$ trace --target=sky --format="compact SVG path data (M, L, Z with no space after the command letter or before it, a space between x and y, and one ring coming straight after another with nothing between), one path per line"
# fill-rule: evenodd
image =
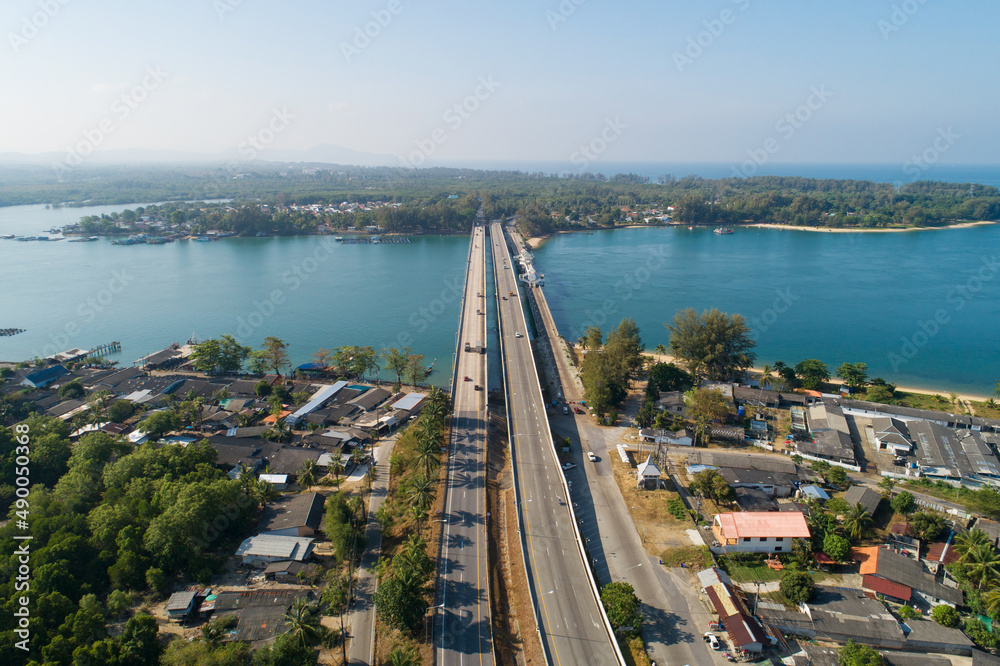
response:
M916 158L947 164L997 163L1000 145L998 68L1000 3L984 0L841 0L835 3L752 0L667 1L549 0L383 0L365 1L173 0L167 3L126 0L7 0L0 9L0 90L0 152L147 149L267 156L267 150L303 150L324 144L398 157L400 164L419 166L456 162L547 161L581 167L607 162L729 162L906 164Z

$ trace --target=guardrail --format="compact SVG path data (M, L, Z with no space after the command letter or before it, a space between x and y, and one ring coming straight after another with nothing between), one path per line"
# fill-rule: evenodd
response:
M579 552L586 571L590 587L602 616L603 623L620 666L625 666L626 662L619 646L616 635L601 601L600 594L592 569L588 560L577 518L574 511L569 489L564 472L558 464L558 456L547 417L545 421L545 432L551 452L559 470L559 475L566 498L566 505L569 510ZM537 366L532 352L531 357L536 386L541 399L541 386ZM524 326L522 330L527 331L527 325L523 308L518 308ZM536 623L541 631L538 615L537 605L532 598L536 619ZM509 250L506 244L506 235L503 239L506 256L510 259ZM522 555L524 550L523 539L527 537L522 529ZM534 297L530 287L526 287L530 296ZM546 662L551 664L550 658L546 652ZM501 346L504 338L501 333ZM501 224L501 232L505 233ZM542 640L543 652L545 644ZM520 293L520 284L517 285ZM529 584L529 593L532 588Z

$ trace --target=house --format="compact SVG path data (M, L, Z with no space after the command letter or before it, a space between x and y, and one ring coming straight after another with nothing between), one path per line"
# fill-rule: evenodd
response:
M255 645L260 645L272 639L281 632L285 625L284 616L296 598L311 599L313 594L307 589L279 589L244 591L223 591L210 603L216 617L236 616L238 620L235 633L224 639L248 642ZM202 604L202 611L206 610L206 604Z
M173 621L182 621L192 614L196 605L197 591L192 590L190 591L176 592L171 595L166 604L165 611L168 618Z
M860 503L869 515L874 516L882 499L881 494L867 487L855 485L848 489L844 496L845 502L852 507Z
M403 397L390 405L390 409L405 411L410 417L418 414L428 396L424 393L410 392Z
M42 388L71 373L63 365L55 365L44 369L29 373L20 382L21 385L29 388Z
M823 489L815 485L804 485L799 490L797 494L800 497L808 498L825 501L830 499L829 494Z
M348 386L348 382L344 381L339 381L332 385L323 387L313 395L309 402L299 409L287 419L288 425L295 425L311 413L323 407L335 397L337 393Z
M761 653L765 645L770 646L771 642L760 623L749 611L742 591L734 585L726 573L717 567L712 567L699 573L698 578L720 620L724 626L731 640L736 647L748 652Z
M795 539L810 538L810 533L802 512L730 512L715 515L712 530L718 545L712 548L713 552L723 553L736 552L790 552Z
M277 490L285 490L289 484L288 475L284 474L260 474L258 478L262 481L269 483Z
M653 458L650 454L645 461L639 465L636 471L638 487L645 489L658 489L661 473L657 465L653 462Z
M739 487L735 489L736 501L741 510L748 512L770 512L779 510L779 505L765 493L755 488Z
M974 644L960 629L946 627L930 620L910 619L903 625L906 632L906 649L971 656Z
M898 553L882 545L881 547L852 548L852 558L860 563L860 573L862 577L862 588L870 592L890 597L904 603L921 602L929 606L945 604L954 607L963 604L963 592L956 586L946 585L927 572L919 561Z
M356 397L347 403L358 407L361 411L368 412L380 405L390 397L391 393L387 390L380 387L376 387L367 391Z
M811 476L789 459L762 454L713 451L697 449L689 454L687 472L691 475L702 469L717 469L728 484L736 488L740 487L755 488L774 498L788 497L801 482L808 480Z
M674 432L666 430L640 429L639 434L641 439L648 443L661 444L669 446L693 446L693 439L690 433L685 429Z
M292 561L282 561L269 564L264 570L265 578L273 580L280 580L294 577L307 566L304 563Z
M870 422L878 450L888 451L898 456L904 456L911 452L913 446L906 423L893 417L873 417Z
M814 441L796 441L796 451L806 457L852 466L856 465L855 451L850 434L850 429L843 411L838 405L819 402L810 406L807 411L807 419L808 429Z
M269 535L307 537L313 537L319 529L323 516L325 497L317 493L305 493L288 497L284 497L268 504L258 528L259 535Z
M264 534L250 537L244 540L236 551L236 555L242 558L244 565L262 568L273 562L288 560L303 562L309 559L314 549L313 538Z
M659 397L656 404L660 410L672 416L677 416L684 418L686 411L686 405L683 392L679 391L671 391L667 392L660 392Z

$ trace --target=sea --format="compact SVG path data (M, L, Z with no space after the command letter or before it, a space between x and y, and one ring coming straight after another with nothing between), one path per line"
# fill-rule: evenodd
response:
M636 319L648 349L667 342L666 323L679 308L715 308L747 317L757 343L758 363L818 358L833 367L842 362L867 362L870 374L904 386L989 396L1000 377L1000 315L1000 225L897 233L843 234L743 228L728 236L683 228L643 228L556 235L536 250L536 266L545 276L547 298L560 331L568 340L578 338L589 324L606 330L626 316ZM120 341L122 351L112 357L124 366L167 345L229 334L255 348L269 335L286 340L293 364L307 363L315 350L346 345L412 348L433 370L429 382L445 387L451 379L468 237L423 235L401 245L344 245L327 236L228 239L207 243L181 241L164 245L114 246L106 239L88 243L0 241L0 328L23 328L27 332L0 339L0 360L16 361ZM135 208L131 205L52 209L41 206L0 207L0 234L39 235L85 216ZM899 177L899 166L797 165L778 175L868 179L891 183ZM722 176L729 165L659 165L623 164L605 172ZM1000 186L1000 166L935 168L934 179Z

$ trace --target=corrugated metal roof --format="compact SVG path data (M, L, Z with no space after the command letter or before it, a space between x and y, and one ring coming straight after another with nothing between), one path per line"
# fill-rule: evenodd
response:
M719 522L724 539L732 539L758 537L809 538L810 533L803 514L799 512L741 512L718 514Z
M865 588L881 594L905 601L909 601L911 597L911 589L905 585L887 580L876 575L866 574L863 578L862 586Z

